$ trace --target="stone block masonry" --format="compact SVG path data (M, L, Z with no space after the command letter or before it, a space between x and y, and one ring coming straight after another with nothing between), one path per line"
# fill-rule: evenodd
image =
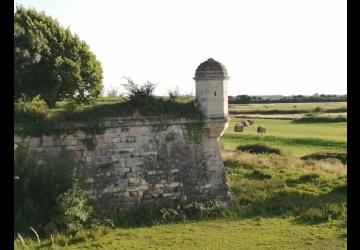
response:
M177 200L184 201L198 201L216 199L227 202L229 198L223 164L217 140L228 123L226 119L206 121L200 136L200 143L189 141L186 136L186 125L195 121L184 119L174 119L160 122L157 117L118 117L105 120L106 129L104 133L90 137L79 130L73 134L60 136L27 137L23 138L15 135L15 142L20 143L29 150L46 154L57 155L63 152L71 152L79 163L86 177L88 199L103 211L116 212L146 205L154 205L173 202ZM91 148L88 144L87 140L91 140Z

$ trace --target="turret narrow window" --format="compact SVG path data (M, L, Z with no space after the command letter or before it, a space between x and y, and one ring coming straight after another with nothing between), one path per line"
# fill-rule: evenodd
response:
M216 90L214 93L214 96L216 96Z

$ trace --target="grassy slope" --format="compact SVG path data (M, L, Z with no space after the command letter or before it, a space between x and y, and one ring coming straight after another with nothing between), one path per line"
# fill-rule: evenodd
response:
M276 146L286 151L290 151L299 156L311 153L328 151L329 152L342 152L346 151L346 136L347 122L332 123L306 123L302 124L298 123L294 123L290 120L254 119L255 125L245 127L243 133L233 132L234 125L244 119L232 117L229 127L220 140L224 148L233 149L240 144L257 143L260 141ZM267 130L266 134L258 134L256 131L257 126L262 126L268 129Z

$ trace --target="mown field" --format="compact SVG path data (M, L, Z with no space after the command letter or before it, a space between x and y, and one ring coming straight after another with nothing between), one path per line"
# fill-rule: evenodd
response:
M347 165L335 159L315 160L303 160L299 157L309 154L320 152L346 152L346 136L347 122L294 123L290 120L255 119L255 124L245 128L243 133L233 132L234 125L244 119L232 117L229 127L220 140L226 175L233 203L230 207L223 209L217 218L156 225L149 227L116 228L104 227L93 229L84 229L73 235L57 234L41 238L41 244L34 237L25 239L25 245L18 239L14 240L15 249L347 249ZM281 154L256 154L235 150L240 145L260 143L281 149ZM256 126L267 127L267 132L261 135L256 132Z
M314 111L317 108L325 112L346 112L347 106L347 102L324 102L320 103L279 103L257 104L229 104L229 112L231 113L256 114L260 114L265 113L273 114L280 113L278 114L295 113L306 113Z
M298 156L318 152L346 152L347 132L347 122L339 122L303 123L295 123L291 120L265 119L254 119L255 124L244 128L244 132L234 132L234 125L246 119L243 118L236 118L232 117L229 127L220 140L221 145L226 149L233 149L241 144L245 144L262 142L282 149L286 152L289 152ZM259 134L256 130L258 125L264 127L268 130L265 134Z

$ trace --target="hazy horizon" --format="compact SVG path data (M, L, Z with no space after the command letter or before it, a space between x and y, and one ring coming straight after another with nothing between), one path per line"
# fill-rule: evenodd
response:
M300 95L309 97L310 96L314 96L314 94L318 94L320 95L324 93L315 93L311 95L294 94L290 95L273 94L268 94L270 95L264 94L259 95L255 94L237 94L233 95L229 94L229 96L248 95L246 96L258 96L263 97L272 96L276 96L287 97L296 96ZM331 95L342 96L347 95L347 93L343 94L324 94L327 95ZM164 94L166 95L156 95L159 96L168 96L168 94ZM191 94L194 95L195 95L195 93ZM183 94L185 93L181 93L179 94Z
M334 0L306 0L299 2L282 0L266 1L202 1L173 1L155 0L151 1L131 0L118 1L112 0L103 1L95 0L58 1L40 0L16 0L13 5L20 4L26 7L32 7L58 20L63 27L68 27L90 46L91 50L102 64L104 75L103 83L106 90L117 88L123 93L121 84L127 81L122 77L129 77L140 84L147 80L158 85L155 91L155 95L166 95L168 91L177 87L181 93L195 93L195 82L193 78L198 65L209 58L213 58L225 65L229 74L229 95L297 95L330 94L343 95L347 94L347 40L346 1Z

